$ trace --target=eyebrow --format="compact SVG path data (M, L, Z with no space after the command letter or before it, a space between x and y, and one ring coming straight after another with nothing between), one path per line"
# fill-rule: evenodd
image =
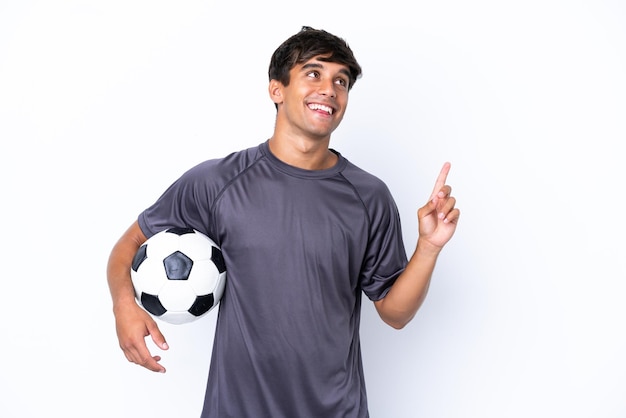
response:
M302 66L302 70L315 69L320 69L324 68L323 64L322 64L318 62L311 62L307 63ZM350 79L350 75L349 71L345 68L341 68L340 73L341 73Z

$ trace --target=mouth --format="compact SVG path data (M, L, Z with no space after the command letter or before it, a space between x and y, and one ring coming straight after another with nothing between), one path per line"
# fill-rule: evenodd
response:
M311 103L309 104L308 105L309 109L326 113L326 114L331 115L333 114L334 110L332 107L325 105L317 103Z

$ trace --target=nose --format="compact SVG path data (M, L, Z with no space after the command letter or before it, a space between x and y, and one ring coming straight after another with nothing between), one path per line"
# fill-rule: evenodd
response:
M337 97L336 96L335 84L333 80L329 79L325 79L320 82L319 89L318 88L319 94L333 98Z

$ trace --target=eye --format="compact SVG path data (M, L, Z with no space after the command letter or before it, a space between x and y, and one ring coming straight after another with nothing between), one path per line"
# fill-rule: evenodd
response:
M311 71L307 73L306 72L306 76L312 78L319 78L320 76L318 72L316 71Z
M343 78L339 78L334 82L337 84L343 87L345 87L347 88L349 84L349 81L347 79Z

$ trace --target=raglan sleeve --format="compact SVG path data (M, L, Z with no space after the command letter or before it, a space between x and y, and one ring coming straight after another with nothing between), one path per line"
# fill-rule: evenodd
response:
M386 185L382 184L376 188L374 195L366 203L370 223L369 232L369 239L360 278L361 288L368 298L374 301L384 298L397 278L405 270L408 260L403 241L400 218L396 203Z
M147 237L151 236L170 227L184 227L193 228L209 236L213 236L211 213L211 205L219 189L219 183L210 180L216 178L217 162L213 160L209 160L194 166L173 182L153 204L141 212L138 217L139 226Z

